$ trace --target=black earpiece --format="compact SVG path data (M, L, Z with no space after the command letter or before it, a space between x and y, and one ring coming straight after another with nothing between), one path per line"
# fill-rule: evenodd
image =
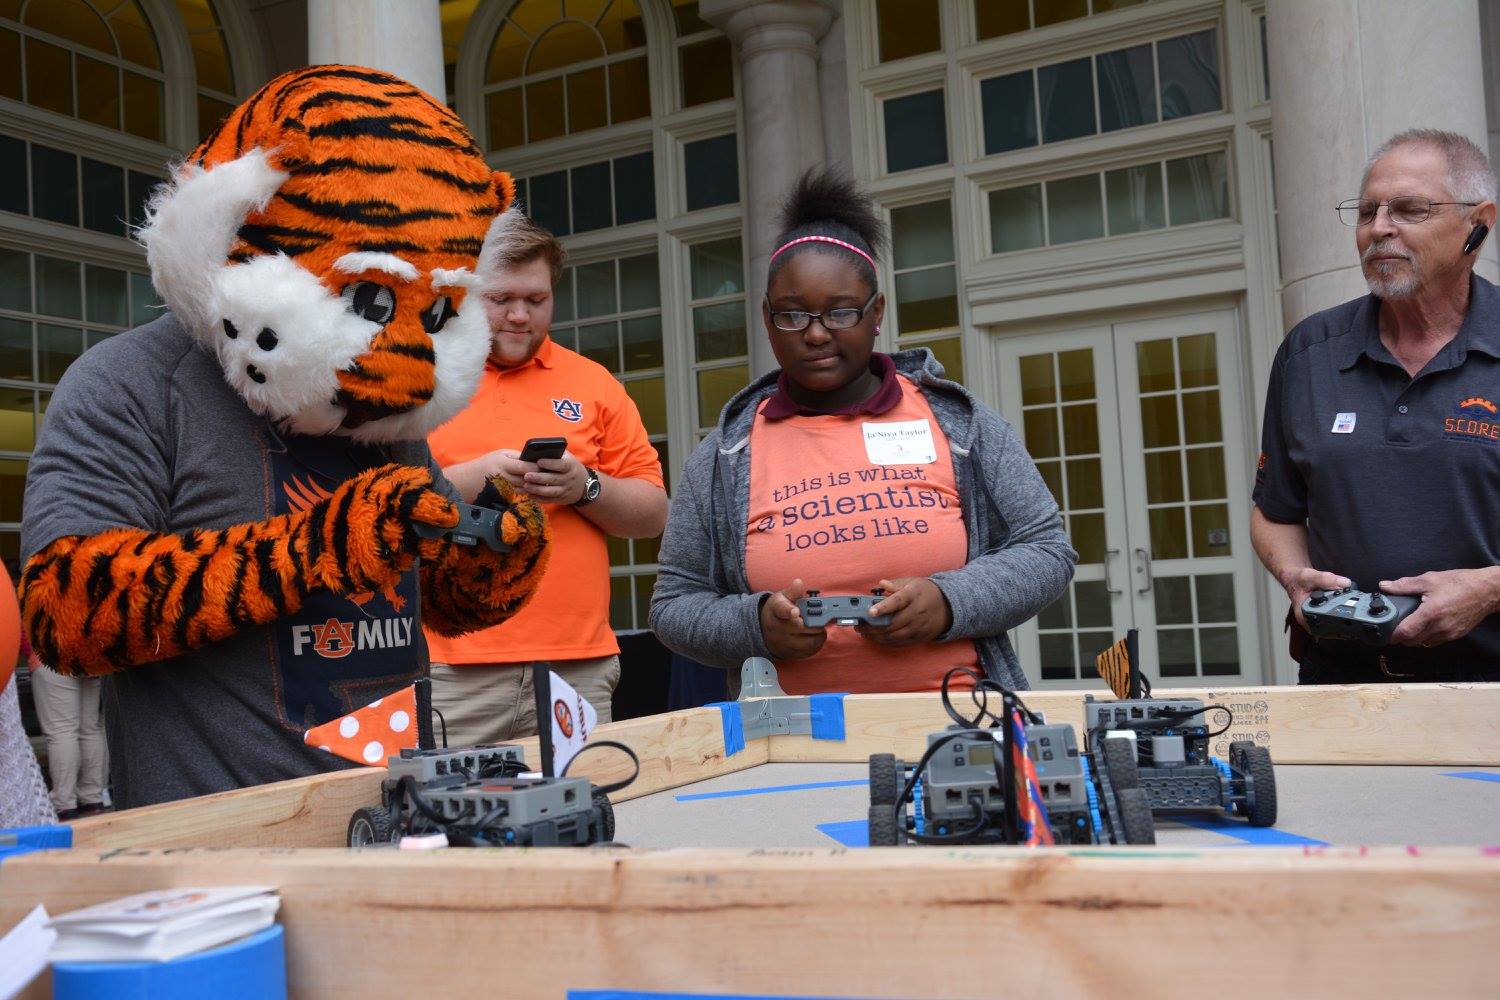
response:
M1482 223L1474 225L1463 246L1462 253L1466 255L1473 253L1481 246L1489 231L1489 227Z

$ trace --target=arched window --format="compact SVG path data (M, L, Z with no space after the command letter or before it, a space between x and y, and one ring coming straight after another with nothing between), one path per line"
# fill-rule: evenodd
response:
M490 149L505 149L649 117L651 106L645 26L636 0L521 0L509 11L489 50L484 77L484 97Z
M176 6L187 33L193 56L197 85L196 105L198 138L204 138L238 103L234 68L226 41L223 24L211 0L176 0Z
M165 140L165 77L157 38L137 0L94 2L87 0L0 0L0 97L8 97L45 110L158 142Z

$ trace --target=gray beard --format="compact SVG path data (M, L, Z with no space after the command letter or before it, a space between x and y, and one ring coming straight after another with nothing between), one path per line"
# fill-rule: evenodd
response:
M1392 275L1388 277L1380 275L1378 265L1369 265L1362 268L1364 276L1371 293L1383 300L1403 300L1415 297L1421 286L1420 278L1414 266L1405 273Z

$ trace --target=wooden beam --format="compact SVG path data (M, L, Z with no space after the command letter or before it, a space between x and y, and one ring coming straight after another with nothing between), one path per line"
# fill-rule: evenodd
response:
M1213 754L1225 758L1230 739L1250 739L1269 748L1275 762L1291 764L1494 765L1500 758L1500 684L1379 685L1184 689L1157 692L1157 697L1192 697L1231 707L1234 721L1229 732L1212 742ZM769 752L771 762L864 761L872 753L891 752L912 760L925 749L927 735L951 724L936 693L895 695L852 695L844 698L845 741L814 740L809 736L773 736ZM1050 722L1066 722L1081 728L1085 694L1108 698L1108 692L1038 690L1021 693L1027 707L1044 713ZM1216 730L1227 721L1223 712L1208 712L1209 725Z
M8 927L39 902L55 913L152 888L244 883L274 884L281 894L291 995L298 998L418 995L559 997L574 989L889 997L1158 995L1167 992L1262 1000L1268 996L1492 996L1500 964L1500 854L1473 849L1039 850L1008 848L936 850L902 848L853 851L454 850L426 853L391 851L71 851L22 856L0 865L0 927Z
M385 768L357 768L89 818L73 823L75 847L99 850L126 848L245 847L313 848L344 846L349 818L356 809L379 802ZM694 709L602 725L595 732L596 738L615 740L630 746L641 759L641 775L632 785L611 795L613 801L622 801L765 763L768 750L766 741L753 741L733 757L724 757L721 715L716 709ZM580 757L575 772L602 785L628 777L632 765L624 754L603 748ZM525 748L528 762L538 762L536 739L516 741Z

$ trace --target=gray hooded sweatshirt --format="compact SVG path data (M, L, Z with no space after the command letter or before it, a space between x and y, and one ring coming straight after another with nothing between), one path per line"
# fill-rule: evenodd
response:
M938 641L975 639L986 676L1013 690L1029 686L1006 632L1052 603L1068 586L1077 556L1068 541L1056 503L1013 426L959 385L944 378L943 368L927 349L892 354L898 375L914 382L922 391L950 445L967 538L967 562L963 567L931 575L952 610L952 626ZM659 556L659 569L650 611L650 625L664 645L701 663L734 670L749 656L772 657L762 636L758 612L769 592L752 592L746 579L745 560L750 478L750 434L758 405L775 392L778 373L766 374L733 397L725 407L718 426L691 454L676 488ZM737 691L738 674L729 677L731 697Z

